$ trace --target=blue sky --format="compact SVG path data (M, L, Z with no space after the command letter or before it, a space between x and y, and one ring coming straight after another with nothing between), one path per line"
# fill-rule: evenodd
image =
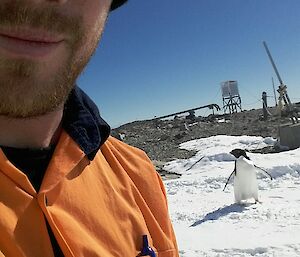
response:
M277 89L278 83L276 77L262 44L263 39L267 42L283 80L288 87L288 92L292 101L300 101L300 75L298 71L300 67L300 0L153 0L129 0L128 4L112 13L109 18L102 40L95 54L78 81L79 85L89 94L99 107L102 116L114 127L130 121L153 118L155 116L167 114L212 103L222 104L220 82L228 80L237 80L244 110L262 106L260 102L262 90L272 96L272 75L275 80ZM269 98L269 106L274 104L273 98ZM209 110L201 115L210 114Z

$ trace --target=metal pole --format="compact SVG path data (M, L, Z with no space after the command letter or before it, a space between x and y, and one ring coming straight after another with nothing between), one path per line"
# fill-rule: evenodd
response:
M156 119L162 119L177 115L183 114L186 113L193 111L199 110L205 108L216 108L217 111L220 111L221 110L219 106L216 104L209 104L211 105L207 105L191 109L183 111L170 114L158 117L153 118Z
M276 92L274 82L273 76L272 78L273 91L274 95L275 103L276 108L278 104L277 103Z
M267 45L265 41L263 41L263 44L267 53L271 63L273 67L278 79L280 83L280 85L283 85L283 82L280 76L274 61L269 50Z
M268 116L267 103L267 93L265 92L262 93L263 107L263 112L264 120L267 120Z

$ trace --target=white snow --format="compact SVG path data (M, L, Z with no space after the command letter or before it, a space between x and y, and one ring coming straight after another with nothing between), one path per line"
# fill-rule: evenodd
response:
M225 118L221 118L223 119L218 119L217 122L220 123L229 123L230 121L229 120L225 120Z
M228 136L215 136L208 138L194 140L181 144L179 148L198 151L195 156L187 160L176 160L168 163L164 169L182 174L179 179L165 181L168 197L170 213L177 238L181 257L189 257L216 256L220 257L251 256L265 257L270 256L283 257L300 256L300 149L273 154L260 154L248 153L248 155L255 164L271 173L274 179L270 180L264 173L258 171L259 197L261 204L254 204L254 200L250 200L244 205L234 204L233 187L231 182L223 193L224 184L234 168L234 157L228 153L235 148L252 149L258 149L275 143L275 139L269 138L242 136L238 137Z

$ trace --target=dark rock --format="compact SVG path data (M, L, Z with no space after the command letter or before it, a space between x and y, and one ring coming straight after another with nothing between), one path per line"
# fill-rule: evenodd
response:
M193 156L195 152L183 150L179 149L179 145L184 142L195 139L208 137L216 135L243 135L269 137L277 138L277 128L280 123L290 122L287 117L280 118L273 115L266 121L260 121L259 118L262 113L261 109L253 110L227 115L211 115L208 117L196 117L195 120L181 119L180 117L170 120L151 120L137 121L120 126L112 131L112 135L118 138L123 134L123 141L129 144L144 150L152 160L168 161L180 158L189 158ZM216 119L225 119L226 122L219 123ZM275 114L275 108L271 108L270 112Z

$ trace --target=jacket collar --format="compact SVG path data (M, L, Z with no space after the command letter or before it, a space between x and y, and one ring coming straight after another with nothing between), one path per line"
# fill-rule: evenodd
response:
M110 128L108 124L101 118L99 111L96 105L79 87L75 86L75 87L71 92L67 101L64 108L63 127L66 131L72 138L80 147L84 152L90 160L93 160L96 154L100 148L102 144L106 141L110 134Z

